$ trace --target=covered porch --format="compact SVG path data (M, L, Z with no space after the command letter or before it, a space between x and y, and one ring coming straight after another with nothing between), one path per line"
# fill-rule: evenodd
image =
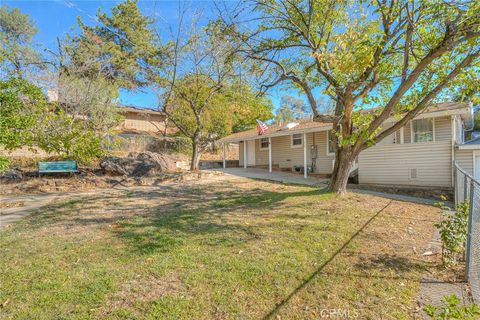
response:
M228 161L225 156L227 144L239 144L239 154L238 158L239 166L245 170L260 169L268 173L281 173L302 175L305 180L311 176L317 178L327 178L332 174L334 163L334 154L331 142L331 124L315 122L311 119L303 119L296 123L290 123L286 126L278 125L272 125L265 133L260 134L254 129L233 134L220 140L223 147L223 169L228 168Z

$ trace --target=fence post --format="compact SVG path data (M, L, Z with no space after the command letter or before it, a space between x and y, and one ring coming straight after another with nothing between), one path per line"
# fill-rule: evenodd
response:
M455 207L458 203L458 193L457 182L458 177L457 170L455 163L453 163L454 172L453 173L453 178L454 196L454 201Z
M464 176L464 196L463 198L465 202L468 198L467 196L468 190L468 177L466 175L462 175Z
M466 262L466 270L465 279L467 283L469 280L470 273L471 255L471 237L473 220L473 216L474 210L473 211L474 203L474 191L475 187L473 179L470 179L470 183L469 206L468 229L467 233L466 248L465 252L466 256L465 258Z

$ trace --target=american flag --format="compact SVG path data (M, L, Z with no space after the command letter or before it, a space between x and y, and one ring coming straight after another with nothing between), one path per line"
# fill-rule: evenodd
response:
M257 119L256 121L257 123L257 128L256 126L258 134L261 135L265 133L268 129L268 126L264 123L261 121Z

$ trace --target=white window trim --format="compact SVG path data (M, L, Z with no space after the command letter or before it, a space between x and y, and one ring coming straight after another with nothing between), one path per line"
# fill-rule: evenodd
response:
M330 142L329 139L329 132L333 130L329 130L325 131L326 133L326 142L327 140L326 147L326 152L327 156L334 156L335 154L334 152L330 152L329 149Z
M291 148L299 148L303 147L304 142L304 138L302 133L296 133L296 134L301 136L301 139L302 143L298 145L294 145L293 142L293 137L295 134L290 135L291 139Z
M410 121L410 142L413 144L420 144L436 142L436 137L435 139L436 134L435 125L435 119L434 117L432 118L426 118L418 119L414 119ZM414 142L414 138L413 123L414 120L422 120L425 119L432 119L432 133L433 139L432 141L424 142Z
M269 138L260 138L259 140L258 138L259 144L259 150L265 151L269 149ZM262 140L265 139L267 140L267 147L262 147Z

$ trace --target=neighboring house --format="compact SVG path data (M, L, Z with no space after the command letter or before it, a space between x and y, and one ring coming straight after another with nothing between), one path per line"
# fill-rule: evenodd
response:
M124 118L122 122L115 128L122 133L134 134L137 133L160 134L169 134L174 132L174 127L167 127L167 131L165 131L166 125L166 115L162 112L146 108L140 108L132 106L119 106L119 112ZM57 90L48 90L46 97L48 102L57 102L59 98ZM76 115L79 118L85 117Z
M162 134L165 132L166 121L166 116L164 113L150 109L146 109L138 108L130 106L126 107L119 107L120 112L125 119L118 125L117 129L123 132L128 132L135 133L139 132L143 133ZM167 128L167 133L171 133L171 128Z
M469 163L473 170L476 157L473 144L464 142L465 131L473 128L473 109L471 104L463 103L442 103L427 109L404 127L375 145L361 152L354 166L358 171L359 184L368 184L407 186L452 187L453 179L453 164L455 160L465 165ZM233 134L219 141L225 143L239 143L239 158L240 166L265 168L271 170L289 170L302 172L307 176L305 171L327 176L332 173L334 162L333 146L330 142L332 123L315 122L311 119L296 120L297 124L289 129L285 126L271 125L264 135L259 135L255 129ZM480 173L480 141L478 141L478 164L476 168ZM391 118L385 124L386 129L395 123L395 119Z

